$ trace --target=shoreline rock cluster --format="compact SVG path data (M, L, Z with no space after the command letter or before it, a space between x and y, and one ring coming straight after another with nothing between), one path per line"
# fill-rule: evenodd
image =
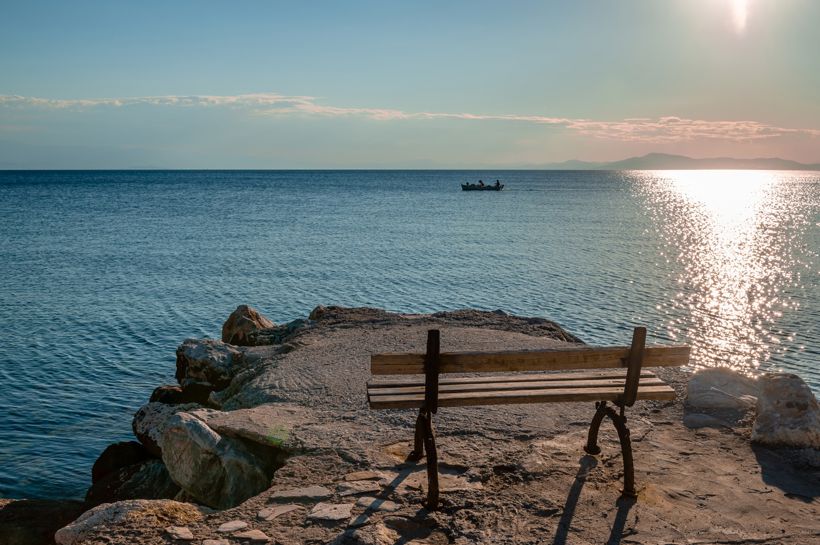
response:
M147 403L135 412L131 427L138 442L117 445L115 452L127 452L118 458L126 465L111 473L119 486L105 486L105 494L97 492L105 482L93 480L86 501L103 499L108 502L129 499L178 499L220 509L232 507L266 489L275 471L294 450L286 441L260 433L248 432L254 425L246 421L247 413L224 413L216 395L227 388L235 376L254 361L246 358L245 347L260 344L256 335L263 333L269 338L278 335L280 342L309 322L304 321L279 327L253 308L241 304L228 318L222 327L222 339L185 339L176 350L176 385L163 385L156 388ZM106 467L112 465L113 456L106 456ZM150 491L144 484L147 480L151 482Z
M753 443L775 447L787 447L801 449L820 449L820 405L808 386L799 376L789 373L765 373L757 377L749 377L726 368L711 368L697 371L687 383L686 410L683 421L689 428L712 427L733 427L741 423L751 424L750 439Z
M225 320L221 339L185 339L176 350L176 384L156 387L148 402L136 411L132 425L136 440L109 445L95 462L85 503L69 504L52 522L58 544L195 542L204 544L332 542L342 544L465 543L491 539L474 528L476 524L492 525L492 512L511 510L509 516L525 525L539 519L553 530L542 506L533 511L526 500L534 485L548 503L553 489L543 477L573 479L574 441L581 442L587 415L582 407L561 407L568 420L533 406L448 411L439 421L445 455L442 461L443 489L460 496L445 500L442 514L417 510L424 491L423 467L408 466L398 453L405 445L414 416L409 411L372 413L364 407L363 386L368 373L358 361L373 350L400 351L431 326L451 328L445 338L455 343L450 349L501 349L505 346L540 348L582 341L548 320L469 310L425 315L400 315L381 310L318 306L305 318L279 326L249 306L241 305ZM762 473L790 473L794 469L776 464L796 464L804 484L785 484L789 496L820 498L820 455L820 408L813 394L798 376L781 373L752 378L724 369L704 369L690 376L679 370L661 370L680 393L681 402L647 402L637 416L632 438L640 450L641 440L655 432L659 443L690 441L690 435L739 445L754 443L770 450L753 451L759 462L774 456ZM25 517L8 520L9 504L0 503L0 528L21 529L13 540L0 538L0 545L39 543L48 532L25 532ZM610 457L600 470L608 477L596 487L596 494L607 495L620 463ZM667 437L670 411L683 423ZM554 537L559 538L567 505L554 507L562 516ZM647 472L675 471L662 460ZM800 511L784 500L783 517ZM580 475L591 471L590 461L582 457Z

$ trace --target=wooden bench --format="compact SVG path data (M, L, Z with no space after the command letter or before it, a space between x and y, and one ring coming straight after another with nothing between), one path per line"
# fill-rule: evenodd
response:
M605 416L611 419L619 435L624 467L624 496L636 496L630 436L624 411L638 400L674 400L675 391L654 374L642 367L681 366L689 362L690 347L685 345L663 346L645 346L646 328L640 327L634 329L631 347L581 347L557 350L440 353L440 333L437 329L428 332L426 353L376 354L371 356L371 372L373 376L425 374L424 380L371 380L366 387L370 409L419 409L415 430L414 448L408 459L419 460L427 453L428 493L426 507L432 510L437 508L439 494L436 447L431 418L440 407L451 407L554 402L595 402L596 411L592 419L585 451L593 456L601 451L597 443L598 430ZM442 373L505 373L492 375L439 378ZM542 373L557 370L587 370L582 372Z

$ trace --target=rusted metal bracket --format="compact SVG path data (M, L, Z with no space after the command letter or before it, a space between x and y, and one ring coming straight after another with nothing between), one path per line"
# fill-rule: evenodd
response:
M432 413L426 412L424 420L424 427L425 431L424 446L426 452L427 460L428 493L425 505L427 509L432 511L437 509L439 498L439 485L437 459L437 453L434 434L432 424Z
M592 420L588 435L588 439L584 449L588 454L595 455L599 454L601 450L597 443L599 428L605 416L611 419L616 429L621 447L624 470L624 484L622 495L630 497L637 496L634 479L634 465L630 434L624 412L623 405L619 406L620 412L607 405L605 401L596 402L596 412Z
M438 506L439 494L439 485L437 459L437 452L432 421L433 414L437 412L438 404L440 339L440 330L428 330L427 349L424 362L425 376L425 401L420 410L416 421L414 439L414 449L408 457L409 461L417 461L426 455L427 459L428 494L425 505L428 510L436 510Z
M587 443L584 448L585 452L591 455L595 455L600 454L601 450L597 443L598 432L602 421L606 414L606 401L600 401L595 404L596 408L596 412L592 420L588 434L588 438Z
M616 429L621 447L624 470L624 486L621 494L628 497L636 497L634 478L634 464L630 433L625 414L625 407L633 405L636 401L644 353L646 337L646 327L636 327L633 332L632 342L629 353L623 364L628 368L624 386L624 393L614 402L619 410L607 405L606 401L596 402L596 412L592 420L588 434L588 439L584 449L589 454L598 455L601 451L597 441L599 430L604 417L609 417Z
M414 441L414 448L408 457L408 461L417 461L424 457L424 439L425 435L424 418L425 409L422 407L419 411L415 426Z

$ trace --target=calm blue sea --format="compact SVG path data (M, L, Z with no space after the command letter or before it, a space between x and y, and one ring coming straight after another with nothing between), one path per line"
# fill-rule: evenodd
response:
M173 382L175 347L187 336L218 336L223 319L241 302L256 306L278 323L305 316L316 304L371 305L398 311L425 312L472 307L552 318L589 343L626 343L635 324L649 325L652 341L691 341L695 365L728 365L750 371L776 368L797 372L820 392L820 282L820 173L717 171L683 172L261 171L0 172L0 497L79 497L89 484L91 464L109 442L129 439L131 416L158 384ZM479 179L507 184L503 192L462 192L458 184Z

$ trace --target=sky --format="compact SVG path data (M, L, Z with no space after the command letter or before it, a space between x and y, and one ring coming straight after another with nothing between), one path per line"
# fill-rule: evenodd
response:
M817 0L753 0L405 1L287 2L274 0L0 1L0 168L528 168L571 159L607 161L653 152L676 153L697 157L780 157L810 163L820 162L820 5Z

